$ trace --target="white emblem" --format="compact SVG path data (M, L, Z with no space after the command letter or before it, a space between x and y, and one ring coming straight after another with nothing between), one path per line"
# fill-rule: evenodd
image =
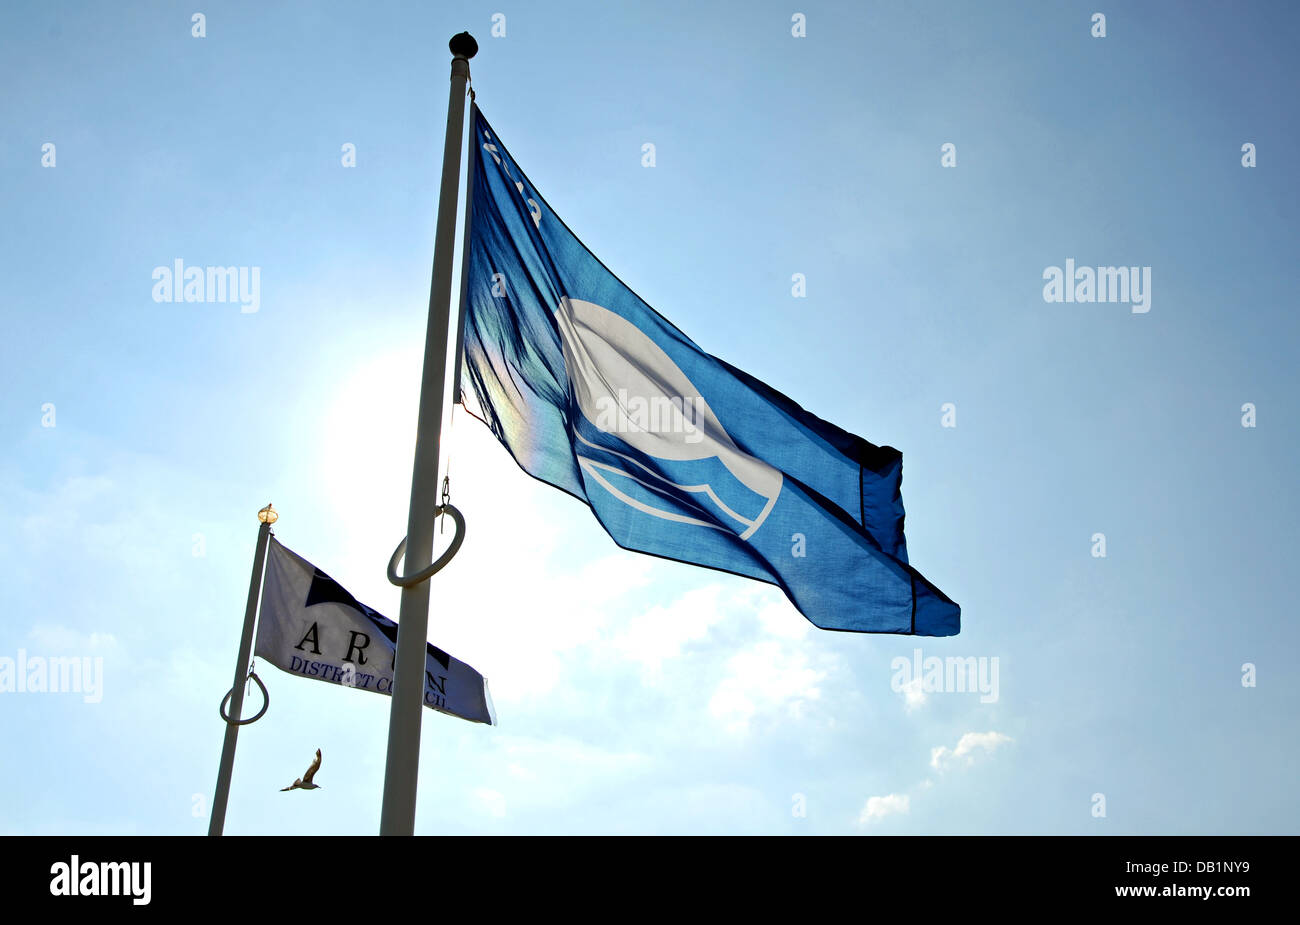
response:
M731 475L764 501L758 514L748 517L725 505L710 484L683 485L672 482L630 456L593 444L575 431L578 442L622 459L622 465L613 465L579 453L578 460L584 471L620 501L655 517L720 529L720 525L653 506L630 496L611 483L605 472L629 478L653 491L662 491L661 485L706 496L738 525L734 531L742 540L751 537L769 515L781 490L784 478L779 471L738 448L688 377L650 337L622 316L594 303L564 297L556 314L567 374L582 415L602 432L613 434L640 453L667 461L719 459Z

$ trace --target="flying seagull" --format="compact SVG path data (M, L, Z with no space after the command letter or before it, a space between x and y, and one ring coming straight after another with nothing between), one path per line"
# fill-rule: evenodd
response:
M311 764L302 778L296 779L289 787L281 788L281 793L293 789L304 789L309 790L316 789L320 789L320 785L315 784L313 781L314 774L319 770L322 758L321 750L317 749L314 761Z

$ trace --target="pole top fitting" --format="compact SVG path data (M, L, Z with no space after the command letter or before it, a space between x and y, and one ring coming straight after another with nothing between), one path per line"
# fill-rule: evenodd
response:
M274 511L272 504L268 503L269 504L258 512L258 520L263 523L268 524L274 524L278 519L278 512Z
M452 37L449 43L449 48L453 55L467 60L474 57L478 50L477 42L469 32L462 32Z

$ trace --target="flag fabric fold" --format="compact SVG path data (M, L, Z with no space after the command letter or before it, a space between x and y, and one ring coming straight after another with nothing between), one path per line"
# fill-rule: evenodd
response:
M474 104L471 117L470 235L460 390L462 402L484 420L525 471L585 501L618 546L778 584L809 621L828 630L954 636L960 629L960 608L908 564L901 493L901 454L826 423L768 385L705 352L636 295L586 249L535 190Z
M356 599L336 581L272 537L269 543L255 651L256 656L291 674L391 696L398 625ZM427 643L424 706L470 721L496 725L495 713L486 680L477 670Z

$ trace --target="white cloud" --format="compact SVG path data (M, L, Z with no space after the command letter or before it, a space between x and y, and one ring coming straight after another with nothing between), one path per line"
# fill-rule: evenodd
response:
M504 814L505 801L503 792L508 791L510 808L515 818L539 812L555 812L560 806L572 806L577 811L595 804L622 790L635 790L654 780L651 775L656 761L648 754L611 748L567 737L541 738L496 734L487 750L476 757L483 785L474 793L476 804L481 810L491 813L499 806Z
M991 752L1001 745L1013 741L1010 737L994 731L984 733L968 732L961 737L955 749L949 749L945 746L935 747L931 753L931 767L941 771L957 766L970 766L980 751Z
M789 639L801 639L807 636L812 627L811 623L802 615L783 596L777 600L773 600L760 608L756 613L765 633ZM760 593L767 594L769 589L760 589Z
M573 775L575 769L601 774L613 774L645 767L648 763L648 756L639 753L614 751L571 739L545 740L513 736L497 737L510 763L511 773L520 776L538 777L539 773L550 773L556 776Z
M961 736L955 748L950 749L943 745L931 750L931 766L940 771L971 765L980 753L991 752L1000 746L1013 741L1010 737L994 731L984 733L970 732ZM877 822L888 816L910 813L910 794L892 793L884 796L871 796L866 802L859 816L858 823L861 826ZM911 789L915 791L929 791L934 785L933 780L925 779Z
M800 718L808 701L818 700L821 695L820 684L827 678L827 672L810 667L805 654L773 640L765 640L728 659L728 675L718 686L709 704L710 713L735 734L746 734L753 719L761 713L774 712L784 706L790 717Z
M103 475L70 477L39 498L39 507L20 518L19 525L33 543L43 544L60 535L69 523L76 522L80 531L102 529L102 516L96 510L97 505L104 506L106 501L111 501L121 488L113 479ZM36 500L35 496L30 496L30 500Z
M923 687L923 679L918 676L902 685L902 690L905 700L905 708L909 713L923 706L927 701L927 695Z
M516 762L512 762L507 767L507 772L513 777L519 780L528 781L536 780L537 774L525 766Z
M473 792L473 796L479 804L481 809L494 818L500 819L506 816L506 801L504 795L498 791L484 787L478 787Z
M907 814L910 810L910 799L908 795L895 793L882 796L871 796L866 802L860 814L858 822L860 826L876 822L890 815Z
M659 673L665 660L679 655L687 644L705 639L711 628L725 618L720 599L723 588L715 584L688 591L668 606L656 606L627 622L622 632L615 636L612 642L613 647L629 660L640 662L643 668L652 676Z
M111 634L95 632L83 633L60 625L44 624L37 624L29 632L27 638L29 646L41 652L77 652L102 651L116 646L116 638Z

